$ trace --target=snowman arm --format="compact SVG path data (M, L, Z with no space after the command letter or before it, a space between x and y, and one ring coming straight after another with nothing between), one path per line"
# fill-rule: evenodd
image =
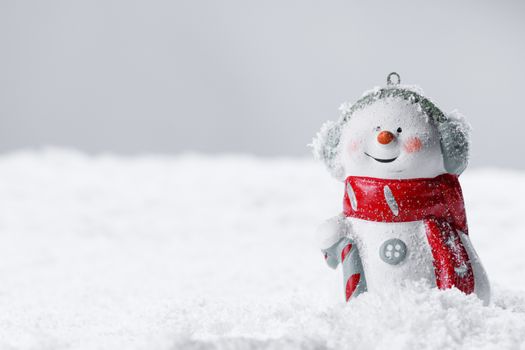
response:
M317 228L316 233L316 239L318 248L322 249L326 249L330 247L337 242L342 238L348 235L350 228L346 222L345 217L342 213L329 219L324 222Z
M488 305L490 301L491 294L490 283L486 272L482 264L480 259L475 250L472 244L468 235L458 230L461 240L467 252L473 270L474 276L475 285L474 289L474 293L483 301L484 305Z
M339 258L336 253L336 247L338 242L349 234L351 228L345 219L345 215L341 214L327 220L319 226L316 232L317 244L318 248L321 249L327 263L330 267L335 269L339 263Z

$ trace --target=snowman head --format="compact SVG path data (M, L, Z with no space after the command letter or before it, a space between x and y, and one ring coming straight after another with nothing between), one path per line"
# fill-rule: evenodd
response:
M389 84L383 88L377 88L367 93L353 105L342 105L342 117L336 122L326 122L312 144L316 158L322 159L335 177L342 180L349 176L363 176L390 179L429 178L445 173L459 174L466 168L468 155L468 126L460 115L456 113L446 115L430 101L413 88L399 86L391 83L392 74L400 78L396 73L391 73L388 78Z

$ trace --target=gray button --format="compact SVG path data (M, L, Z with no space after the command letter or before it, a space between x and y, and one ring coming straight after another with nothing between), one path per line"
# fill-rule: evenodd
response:
M396 265L405 259L407 251L406 244L402 240L398 239L389 239L382 244L380 248L379 254L381 259L385 262L392 265Z

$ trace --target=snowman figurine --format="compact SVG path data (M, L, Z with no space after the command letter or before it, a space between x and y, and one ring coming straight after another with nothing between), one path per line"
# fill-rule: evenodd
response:
M391 73L387 79L387 86L366 92L354 105L344 104L341 108L342 114L338 121L325 123L312 143L315 157L323 161L332 175L345 183L342 214L326 221L318 230L319 244L328 265L333 268L342 265L346 301L366 291L379 291L406 286L409 282L424 283L440 289L456 288L467 294L474 293L487 305L490 299L490 288L487 276L469 238L463 197L458 177L467 166L469 143L469 126L458 113L445 114L416 88L401 85L398 73Z

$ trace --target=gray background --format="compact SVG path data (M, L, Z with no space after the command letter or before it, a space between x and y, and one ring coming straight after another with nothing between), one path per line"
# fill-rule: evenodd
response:
M364 90L383 83L389 71L398 71L405 83L417 83L446 110L457 108L467 116L474 128L472 164L478 166L499 166L525 168L524 141L525 120L522 109L525 53L525 4L519 1L256 1L140 1L118 0L88 1L0 1L0 151L49 145L65 146L92 152L136 153L198 151L214 153L253 153L261 155L307 155L306 145L324 120L337 118L339 103L356 99Z

